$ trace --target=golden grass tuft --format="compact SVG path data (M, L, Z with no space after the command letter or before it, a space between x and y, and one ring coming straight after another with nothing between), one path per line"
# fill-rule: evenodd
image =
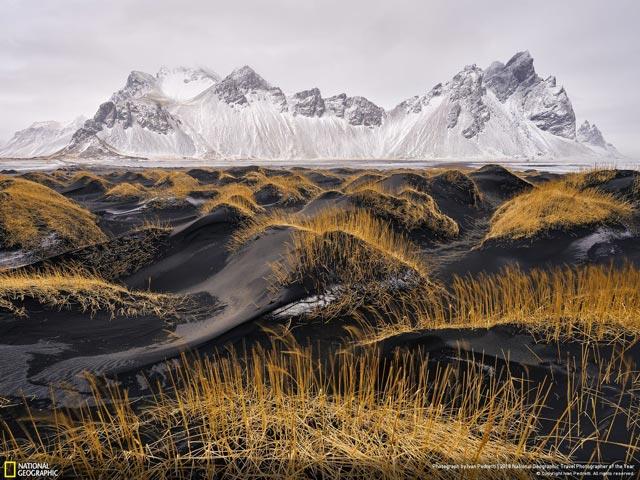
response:
M513 324L525 327L555 340L586 337L599 341L622 337L640 338L640 270L631 264L621 267L592 265L577 267L560 267L550 270L535 269L526 273L517 268L509 267L496 274L481 274L477 276L455 277L448 290L426 292L418 287L391 295L388 302L362 311L356 315L363 327L358 339L368 343L400 333L424 329L453 328L487 328L502 324Z
M106 197L116 200L143 200L149 196L149 191L142 185L125 182L116 185L106 191Z
M442 213L433 198L428 194L420 192L410 188L406 188L396 195L384 190L380 184L375 184L374 188L366 187L359 187L355 192L347 194L357 206L366 209L376 216L408 231L419 229L427 230L438 238L452 238L458 235L459 231L458 225L453 219Z
M214 198L204 203L201 207L201 212L205 214L209 213L218 208L225 207L232 209L244 217L251 218L257 213L263 211L263 208L257 204L253 196L253 190L245 185L237 183L231 183L218 188L214 191L218 194Z
M579 190L583 190L591 188L595 188L616 178L617 170L613 169L591 169L583 172L568 174L565 181L570 186Z
M88 275L85 271L52 269L44 272L16 271L0 273L0 308L18 316L27 317L28 313L22 304L25 300L32 299L49 308L58 310L75 308L93 315L99 312L106 312L113 316L129 316L154 315L163 317L175 315L175 309L182 301L179 297L140 291L131 291L124 287L104 280L99 277Z
M270 228L292 228L292 239L287 252L273 267L273 283L277 285L306 284L313 293L326 294L334 298L322 312L322 316L328 319L356 308L364 302L376 303L377 295L385 295L392 285L398 288L407 285L421 284L426 289L436 288L429 279L426 267L416 246L402 235L394 232L385 221L376 218L363 209L349 210L325 209L311 217L276 211L250 220L233 235L230 244L231 251L236 250L245 243Z
M319 193L321 189L304 176L296 174L286 175L267 175L260 170L255 172L250 172L244 177L244 181L256 192L266 188L276 192L281 197L279 203L285 204L299 202L306 200Z
M191 192L201 190L203 189L198 180L181 171L170 171L162 175L160 175L153 187L149 189L155 197L169 197L179 199L184 199Z
M68 186L77 183L81 183L86 184L91 183L95 183L101 186L105 190L110 187L110 182L109 182L100 176L88 171L77 171L68 181Z
M248 221L243 227L235 232L230 244L232 250L236 250L248 241L269 228L290 227L296 230L303 238L306 234L320 236L335 233L343 233L367 244L384 254L397 259L408 266L423 272L424 266L419 256L417 247L412 244L404 236L394 233L385 222L375 218L363 209L348 211L330 208L322 210L313 216L309 216L288 213L278 210L273 211Z
M384 180L385 177L380 173L365 171L353 175L345 179L344 183L343 192L348 193L356 192L360 189L377 189L380 181Z
M0 242L4 248L39 249L51 234L64 245L77 247L106 240L106 236L96 224L95 216L74 202L47 187L31 181L16 178L0 177Z
M633 213L630 205L609 195L591 189L579 190L568 183L560 181L546 183L527 193L522 194L505 203L495 212L486 239L497 239L518 240L544 236L556 230L571 230L577 228L598 225L620 225Z
M148 406L136 409L127 392L111 387L104 393L91 381L96 407L68 413L58 409L49 419L31 419L31 428L39 433L18 441L8 426L0 441L0 448L12 458L28 458L34 462L49 462L70 475L89 479L108 478L385 478L459 478L459 472L439 471L435 464L567 463L569 459L553 450L553 441L536 436L537 419L543 416L548 385L532 385L512 376L500 383L494 376L489 381L479 365L470 363L459 372L445 367L430 372L414 355L396 356L387 363L372 351L360 356L337 356L327 368L320 368L310 349L292 348L252 351L242 362L237 355L192 361L183 356L179 366L168 371L168 387L159 388ZM481 480L527 479L534 473L525 470L473 469L474 477Z

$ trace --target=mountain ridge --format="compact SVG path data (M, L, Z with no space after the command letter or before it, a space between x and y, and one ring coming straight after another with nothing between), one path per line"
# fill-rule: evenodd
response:
M162 67L155 76L144 72L131 71L124 86L98 107L96 114L73 133L68 143L57 150L38 137L38 148L14 149L11 141L0 149L0 156L6 157L33 151L54 157L107 157L132 156L145 158L164 157L285 159L354 159L364 158L416 159L513 157L518 158L556 158L573 156L620 157L620 153L588 124L576 129L576 116L566 90L558 85L554 76L543 78L535 71L533 58L527 50L517 53L505 63L495 62L485 69L472 65L466 66L449 80L401 102L387 111L365 97L342 94L324 97L317 86L288 95L245 64L224 77L206 68ZM29 140L24 132L21 145Z

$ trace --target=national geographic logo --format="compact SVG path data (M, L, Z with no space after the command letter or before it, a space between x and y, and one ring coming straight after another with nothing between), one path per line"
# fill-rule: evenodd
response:
M34 462L27 462L5 461L3 467L3 479L30 478L55 478L59 476L59 470L50 466L48 463Z

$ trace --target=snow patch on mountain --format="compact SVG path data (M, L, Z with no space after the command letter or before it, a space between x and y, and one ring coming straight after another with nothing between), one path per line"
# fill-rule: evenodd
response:
M0 148L0 157L27 158L50 155L60 150L70 143L72 136L83 124L87 118L80 116L69 122L46 121L40 122L35 122L25 129L16 132L10 140Z
M193 98L220 81L220 78L217 73L203 68L196 68L178 67L170 68L163 66L156 75L157 81L157 86L162 94L168 98L177 101L185 101Z

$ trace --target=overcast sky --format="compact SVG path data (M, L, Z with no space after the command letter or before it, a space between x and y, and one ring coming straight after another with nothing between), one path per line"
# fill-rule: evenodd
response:
M579 121L587 119L598 124L607 139L625 154L640 158L640 2L636 0L522 1L474 0L443 1L412 0L374 1L230 0L0 0L0 141L8 140L14 131L40 120L69 120L78 115L93 116L98 105L123 85L130 70L155 73L161 65L207 66L224 76L236 67L249 64L271 83L291 92L318 86L325 96L340 93L365 96L387 109L408 97L422 93L435 84L449 79L467 63L487 67L493 60L506 61L515 52L528 49L534 57L536 70L543 77L553 74L566 87Z

